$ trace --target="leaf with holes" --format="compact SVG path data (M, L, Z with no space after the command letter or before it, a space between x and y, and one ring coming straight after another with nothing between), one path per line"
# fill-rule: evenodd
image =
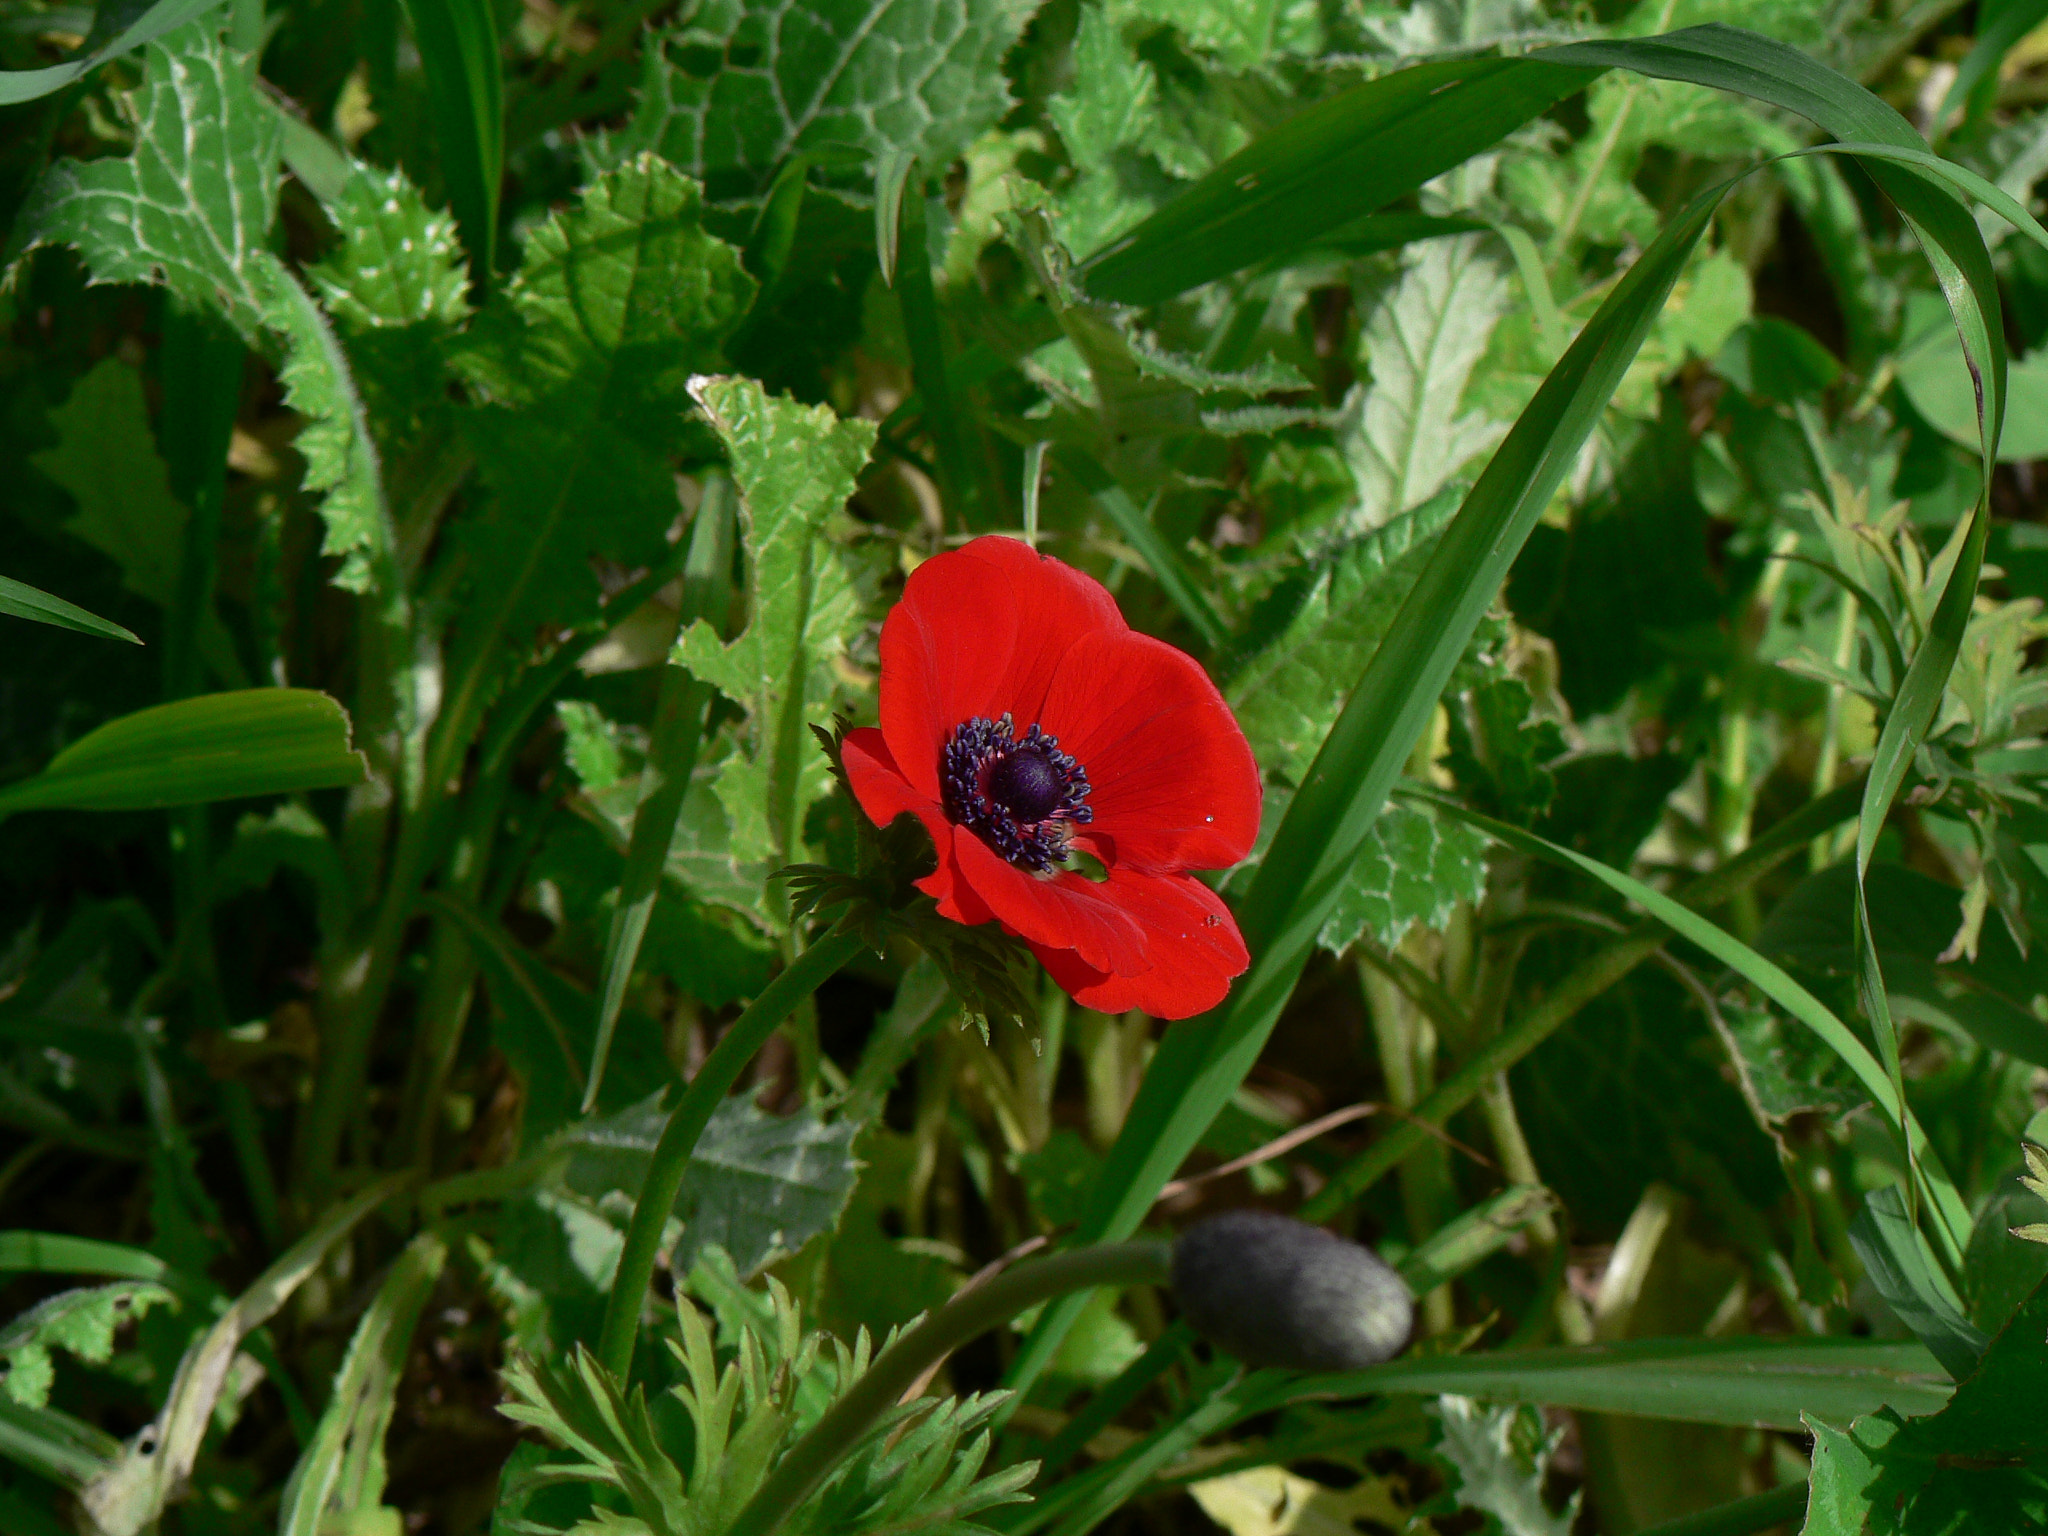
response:
M103 1364L110 1358L115 1332L121 1325L174 1298L168 1288L150 1281L129 1280L97 1287L72 1289L45 1299L0 1328L0 1361L5 1364L4 1392L14 1402L33 1409L46 1406L53 1378L51 1351L61 1349L90 1364Z

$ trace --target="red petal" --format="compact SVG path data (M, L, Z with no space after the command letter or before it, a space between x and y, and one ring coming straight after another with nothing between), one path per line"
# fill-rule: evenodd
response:
M1128 631L1111 595L1092 578L1013 539L987 535L925 562L909 577L903 597L886 619L881 639L881 728L902 771L929 799L939 799L938 755L953 730L967 719L1013 713L1020 731L1037 718L1060 658L1077 637L1100 631Z
M1184 877L1149 877L1112 872L1111 886L1119 886L1147 927L1152 967L1136 975L1119 976L1088 965L1077 953L1034 943L1030 945L1057 983L1082 1005L1104 1012L1123 1012L1135 1008L1160 1019L1183 1019L1213 1008L1226 997L1231 980L1247 968L1248 957L1232 916L1218 897L1200 882Z
M1009 930L1033 943L1074 950L1094 969L1132 975L1150 967L1144 930L1107 888L1066 872L1047 879L1039 879L1007 863L974 833L962 830L955 840L954 851L960 876Z
M1068 648L1039 720L1088 772L1094 818L1085 833L1109 840L1116 865L1157 872L1228 867L1248 854L1258 833L1261 791L1256 761L1233 715L1210 679L1191 657L1152 637L1128 633L1082 635Z

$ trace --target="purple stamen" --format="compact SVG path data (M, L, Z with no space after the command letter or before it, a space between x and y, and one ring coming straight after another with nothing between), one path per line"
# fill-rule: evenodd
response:
M1012 716L1006 712L998 721L978 716L959 725L941 752L943 806L950 820L975 831L1009 863L1042 874L1064 859L1073 825L1092 822L1092 810L1085 802L1091 790L1084 768L1035 722L1019 737Z

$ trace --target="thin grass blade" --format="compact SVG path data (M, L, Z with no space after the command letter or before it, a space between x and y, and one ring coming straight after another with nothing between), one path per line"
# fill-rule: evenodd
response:
M495 283L497 223L504 164L503 65L494 10L488 0L403 0L425 72L451 207L470 257L473 280L480 291L488 291Z
M596 1036L581 1112L588 1115L595 1106L626 988L646 934L700 746L713 692L678 664L664 666L648 760L640 778L639 796L615 910L600 971ZM717 622L729 595L736 503L731 480L722 475L709 478L693 526L683 579L679 621L684 630L699 616Z

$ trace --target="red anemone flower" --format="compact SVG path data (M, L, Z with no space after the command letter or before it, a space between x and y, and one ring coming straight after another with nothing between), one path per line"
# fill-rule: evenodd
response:
M1182 1019L1218 1004L1249 959L1234 919L1220 897L1186 871L1229 867L1249 853L1258 830L1261 788L1251 749L1214 685L1190 656L1128 627L1110 594L1092 578L1015 540L989 535L919 565L881 635L880 728L850 732L842 757L862 810L880 827L907 812L919 817L936 843L938 869L918 882L948 918L970 925L995 921L1027 943L1060 986L1087 1008ZM1107 879L1091 879L1066 867L1071 849L1099 859Z

